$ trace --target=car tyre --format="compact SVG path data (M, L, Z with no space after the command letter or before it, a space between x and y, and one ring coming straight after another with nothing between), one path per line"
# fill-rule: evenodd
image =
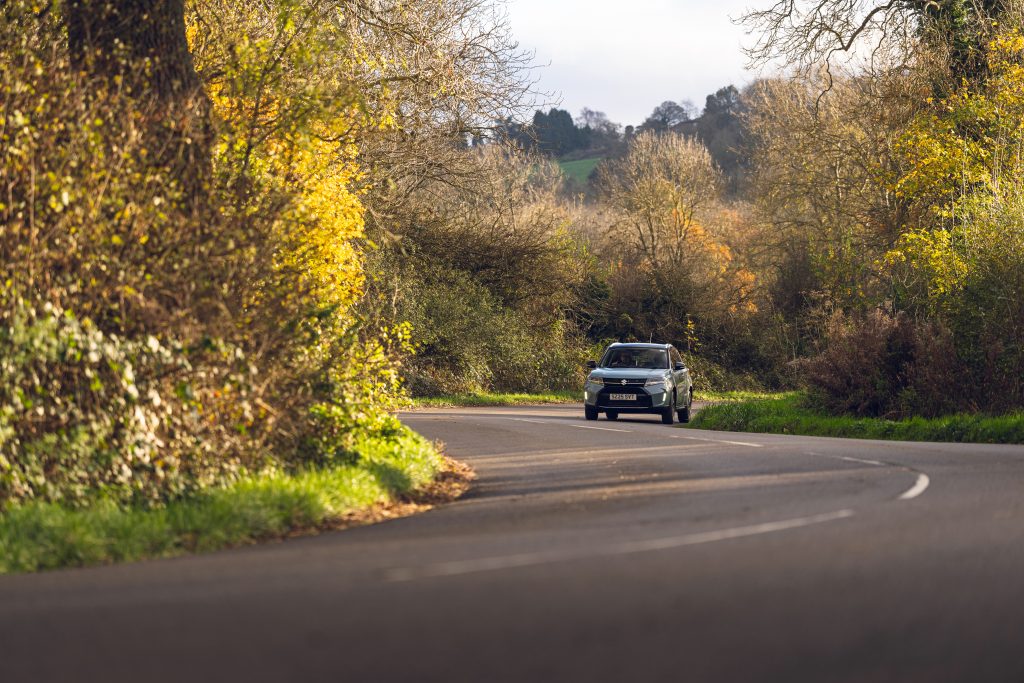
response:
M661 415L662 423L668 425L673 424L675 416L675 411L674 406L670 405L663 409Z
M691 420L692 400L692 389L689 393L687 405L681 410L677 411L678 421L681 423L687 423Z
M591 421L597 420L598 418L599 412L597 408L592 406L587 405L585 408L585 419Z
M616 411L606 411L606 416L608 420L617 420L620 414Z

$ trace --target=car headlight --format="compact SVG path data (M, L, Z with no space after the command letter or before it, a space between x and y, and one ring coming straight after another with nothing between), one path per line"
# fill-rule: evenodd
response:
M646 381L645 386L653 388L667 388L667 380L664 378L651 378Z
M587 381L590 383L602 385L604 384L602 377L588 376Z

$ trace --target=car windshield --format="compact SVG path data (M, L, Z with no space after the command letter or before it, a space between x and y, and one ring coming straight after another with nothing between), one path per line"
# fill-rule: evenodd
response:
M668 367L668 356L666 351L662 349L636 348L617 348L608 350L600 366L607 368L654 369L664 369Z

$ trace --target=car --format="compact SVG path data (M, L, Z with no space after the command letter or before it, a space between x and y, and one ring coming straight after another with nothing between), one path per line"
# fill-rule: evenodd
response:
M621 413L652 413L660 415L664 424L672 424L677 417L680 422L689 422L693 398L693 386L689 372L679 352L671 344L635 343L614 343L607 347L600 361L589 361L587 365L590 369L584 389L584 410L586 420L597 420L601 412L610 420L616 420Z

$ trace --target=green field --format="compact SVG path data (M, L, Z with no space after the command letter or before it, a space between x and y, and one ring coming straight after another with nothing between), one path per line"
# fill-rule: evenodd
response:
M573 179L581 184L586 184L590 175L598 164L604 159L600 157L592 158L573 161L559 162L562 172L568 177Z

